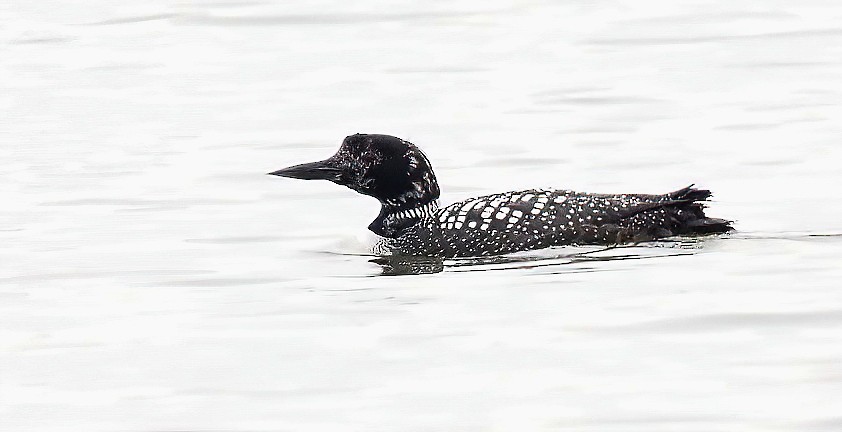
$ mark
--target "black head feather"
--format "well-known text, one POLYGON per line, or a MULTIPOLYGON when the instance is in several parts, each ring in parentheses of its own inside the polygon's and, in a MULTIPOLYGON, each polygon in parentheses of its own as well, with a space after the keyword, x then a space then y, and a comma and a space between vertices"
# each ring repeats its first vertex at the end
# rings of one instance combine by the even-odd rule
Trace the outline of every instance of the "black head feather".
POLYGON ((368 227, 374 232, 386 236, 393 236, 400 227, 389 216, 405 210, 409 210, 429 205, 439 198, 440 192, 431 164, 421 150, 411 143, 393 136, 374 134, 356 134, 346 137, 337 153, 326 160, 298 165, 270 173, 274 175, 303 179, 325 179, 350 188, 362 194, 375 197, 382 203, 381 215, 368 227))

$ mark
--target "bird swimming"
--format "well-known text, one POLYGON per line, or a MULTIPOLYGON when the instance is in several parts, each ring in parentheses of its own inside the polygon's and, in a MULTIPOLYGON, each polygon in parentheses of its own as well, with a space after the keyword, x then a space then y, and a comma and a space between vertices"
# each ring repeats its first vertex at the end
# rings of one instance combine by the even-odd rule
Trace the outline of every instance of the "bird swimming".
POLYGON ((440 190, 430 162, 418 146, 394 136, 358 133, 345 138, 336 154, 322 161, 300 164, 269 173, 277 176, 307 180, 318 179, 327 180, 380 200, 381 212, 367 228, 382 237, 373 250, 380 255, 422 256, 447 258, 491 256, 564 245, 611 245, 648 241, 671 236, 724 233, 732 230, 731 221, 705 216, 703 202, 712 195, 710 191, 689 186, 666 194, 596 194, 557 189, 535 189, 507 192, 473 198, 442 207, 438 203, 440 190))

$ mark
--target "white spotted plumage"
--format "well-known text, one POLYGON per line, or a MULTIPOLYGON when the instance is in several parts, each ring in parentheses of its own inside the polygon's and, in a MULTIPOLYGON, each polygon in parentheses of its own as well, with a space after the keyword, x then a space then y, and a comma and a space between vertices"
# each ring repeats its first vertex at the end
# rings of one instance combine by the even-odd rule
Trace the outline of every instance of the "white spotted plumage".
POLYGON ((671 214, 657 203, 672 204, 670 195, 611 195, 579 193, 567 190, 540 189, 504 193, 475 198, 440 208, 408 228, 397 238, 384 240, 378 250, 390 250, 394 253, 417 255, 435 255, 449 257, 494 255, 564 244, 607 244, 646 240, 673 234, 675 210, 671 214))

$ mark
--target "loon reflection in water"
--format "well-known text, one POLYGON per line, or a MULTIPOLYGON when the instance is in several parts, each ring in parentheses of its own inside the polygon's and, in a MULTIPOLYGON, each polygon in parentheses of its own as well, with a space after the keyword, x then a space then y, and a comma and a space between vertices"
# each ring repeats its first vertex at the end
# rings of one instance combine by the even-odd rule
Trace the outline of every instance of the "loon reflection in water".
POLYGON ((711 195, 710 191, 688 187, 662 195, 632 194, 595 194, 553 189, 538 189, 507 192, 470 199, 440 208, 438 202, 440 191, 430 163, 418 147, 407 141, 389 135, 355 134, 345 138, 338 152, 326 160, 292 166, 268 174, 299 179, 325 179, 377 198, 381 204, 381 212, 368 228, 384 238, 374 247, 374 253, 381 255, 420 256, 449 258, 490 256, 563 245, 612 245, 647 241, 678 235, 693 235, 723 233, 732 230, 730 221, 705 216, 702 203, 711 195))

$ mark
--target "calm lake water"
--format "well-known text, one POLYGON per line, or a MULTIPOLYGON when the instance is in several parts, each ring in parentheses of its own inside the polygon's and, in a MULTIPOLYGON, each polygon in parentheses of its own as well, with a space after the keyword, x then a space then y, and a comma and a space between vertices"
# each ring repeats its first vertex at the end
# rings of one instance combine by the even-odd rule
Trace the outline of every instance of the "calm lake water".
POLYGON ((343 2, 328 0, 296 5, 258 1, 33 2, 14 0, 0 3, 0 347, 0 430, 15 431, 842 431, 842 237, 842 6, 837 2, 585 2, 343 2), (660 193, 695 183, 716 193, 707 213, 737 221, 733 235, 612 249, 560 248, 490 262, 445 261, 440 273, 389 277, 394 270, 369 261, 366 227, 379 211, 376 201, 326 182, 304 182, 265 176, 267 171, 332 155, 343 137, 354 132, 387 133, 409 139, 424 149, 437 171, 444 204, 486 193, 547 186, 594 192, 660 193))

